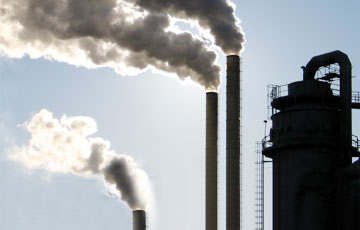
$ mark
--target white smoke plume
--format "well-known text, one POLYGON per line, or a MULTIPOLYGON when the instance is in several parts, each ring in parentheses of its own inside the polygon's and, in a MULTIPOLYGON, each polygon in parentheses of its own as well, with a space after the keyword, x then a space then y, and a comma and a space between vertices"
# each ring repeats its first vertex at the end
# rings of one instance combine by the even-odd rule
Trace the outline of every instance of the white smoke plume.
POLYGON ((27 146, 15 146, 12 153, 9 155, 10 159, 20 162, 25 166, 31 169, 41 169, 56 173, 71 173, 79 176, 103 178, 107 187, 116 186, 122 200, 126 202, 130 208, 134 210, 139 209, 145 210, 150 198, 150 186, 147 174, 140 168, 131 156, 117 154, 110 149, 110 142, 98 137, 88 137, 97 131, 97 124, 92 118, 79 116, 75 117, 68 117, 64 114, 60 119, 54 118, 52 113, 44 109, 32 117, 25 127, 32 136, 27 146))
POLYGON ((26 54, 33 58, 44 57, 91 68, 103 66, 112 67, 119 73, 123 75, 132 75, 148 68, 155 68, 162 71, 175 74, 181 79, 191 78, 195 82, 201 85, 208 91, 216 91, 220 84, 220 67, 215 64, 216 58, 216 53, 210 50, 206 42, 187 32, 176 33, 168 29, 170 25, 170 16, 185 19, 197 20, 201 26, 209 30, 214 35, 216 44, 227 54, 239 54, 244 39, 232 6, 225 0, 195 0, 191 1, 177 0, 33 0, 0 0, 0 52, 11 57, 21 57, 26 54))

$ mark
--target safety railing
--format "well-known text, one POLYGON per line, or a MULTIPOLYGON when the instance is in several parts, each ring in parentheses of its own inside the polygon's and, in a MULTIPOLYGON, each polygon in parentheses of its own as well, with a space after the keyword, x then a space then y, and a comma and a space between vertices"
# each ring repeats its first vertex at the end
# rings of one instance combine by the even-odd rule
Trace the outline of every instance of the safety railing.
POLYGON ((264 150, 272 147, 273 145, 273 144, 270 139, 270 135, 265 136, 262 140, 262 150, 264 150))
POLYGON ((360 144, 359 139, 356 135, 352 135, 352 147, 354 147, 359 153, 360 148, 360 144))
MULTIPOLYGON (((360 103, 360 92, 358 91, 352 91, 351 98, 351 102, 354 103, 360 103)), ((331 86, 332 92, 334 96, 340 96, 340 91, 339 86, 340 85, 332 83, 334 84, 331 84, 331 86)))
POLYGON ((352 94, 352 103, 360 103, 360 92, 358 91, 353 91, 352 94))
MULTIPOLYGON (((280 111, 276 109, 271 106, 272 101, 277 98, 288 96, 288 85, 268 85, 268 90, 267 95, 268 101, 267 105, 268 113, 268 119, 270 119, 272 115, 273 115, 279 112, 280 111)), ((359 104, 360 102, 360 91, 352 91, 351 102, 359 104)), ((331 89, 334 96, 340 96, 339 84, 332 83, 331 85, 331 89)))
POLYGON ((283 97, 288 95, 288 85, 268 85, 268 96, 271 101, 279 97, 283 97))
POLYGON ((270 117, 280 111, 276 109, 271 106, 272 101, 277 98, 287 96, 288 94, 288 85, 268 85, 268 90, 267 94, 268 102, 267 100, 268 107, 267 105, 268 113, 268 119, 270 119, 270 117))

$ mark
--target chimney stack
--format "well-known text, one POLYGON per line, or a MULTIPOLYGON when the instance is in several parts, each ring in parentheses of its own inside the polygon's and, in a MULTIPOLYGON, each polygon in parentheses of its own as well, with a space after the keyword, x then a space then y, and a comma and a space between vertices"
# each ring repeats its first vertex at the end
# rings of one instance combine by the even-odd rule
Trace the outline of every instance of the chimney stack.
POLYGON ((217 173, 218 137, 218 94, 215 92, 207 92, 206 95, 206 230, 217 230, 217 177, 217 173))
POLYGON ((146 230, 146 212, 143 210, 134 210, 133 213, 133 230, 146 230))
POLYGON ((226 126, 226 230, 240 230, 240 57, 237 55, 229 55, 227 58, 227 85, 226 126))

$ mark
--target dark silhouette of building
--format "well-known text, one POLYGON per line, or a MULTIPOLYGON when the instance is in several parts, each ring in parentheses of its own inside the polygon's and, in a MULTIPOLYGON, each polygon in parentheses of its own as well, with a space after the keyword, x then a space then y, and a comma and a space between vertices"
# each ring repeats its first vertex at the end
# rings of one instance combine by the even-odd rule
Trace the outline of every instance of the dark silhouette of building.
POLYGON ((270 92, 272 110, 270 135, 263 140, 263 154, 273 159, 273 230, 352 230, 359 229, 358 217, 360 216, 360 179, 359 160, 353 163, 353 158, 359 156, 359 142, 356 136, 352 136, 352 121, 351 112, 353 108, 360 108, 360 100, 359 93, 353 93, 351 87, 351 64, 346 54, 339 51, 329 53, 314 57, 309 62, 304 69, 303 81, 291 83, 287 86, 272 86, 270 92), (317 73, 324 73, 318 77, 317 73), (335 82, 341 82, 337 86, 335 82))

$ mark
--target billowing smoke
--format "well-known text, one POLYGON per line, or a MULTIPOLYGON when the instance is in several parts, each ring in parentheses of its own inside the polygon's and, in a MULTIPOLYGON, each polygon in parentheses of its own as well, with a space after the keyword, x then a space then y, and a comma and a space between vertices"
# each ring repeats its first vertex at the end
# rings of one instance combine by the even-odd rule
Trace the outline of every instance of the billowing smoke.
POLYGON ((216 58, 216 53, 208 48, 207 42, 187 32, 174 32, 170 29, 170 16, 181 18, 198 20, 200 25, 208 29, 214 35, 216 43, 228 54, 239 53, 244 39, 238 26, 233 7, 224 0, 196 0, 192 1, 174 0, 49 0, 33 0, 29 1, 17 0, 0 0, 0 51, 11 57, 21 57, 26 54, 33 58, 37 58, 42 56, 52 59, 90 68, 102 66, 112 67, 119 73, 123 75, 132 75, 148 68, 153 68, 170 73, 176 74, 180 79, 190 78, 212 92, 220 86, 220 67, 215 64, 216 58))
POLYGON ((32 117, 32 119, 24 126, 32 136, 27 146, 15 146, 9 158, 19 162, 31 169, 41 169, 56 173, 71 173, 79 176, 103 178, 109 191, 116 189, 112 194, 118 194, 128 205, 131 209, 145 209, 148 203, 150 196, 150 187, 147 174, 140 168, 131 156, 117 154, 110 149, 110 142, 98 137, 88 137, 97 131, 97 126, 95 121, 89 117, 68 117, 64 114, 60 120, 53 117, 52 113, 44 109, 32 117))
POLYGON ((234 8, 228 0, 195 0, 191 1, 179 0, 125 0, 134 3, 139 6, 154 13, 157 12, 167 13, 175 17, 186 19, 190 18, 198 21, 201 26, 207 29, 214 35, 216 44, 227 54, 233 54, 238 55, 242 48, 242 44, 245 40, 241 29, 238 25, 239 21, 235 15, 234 8))

